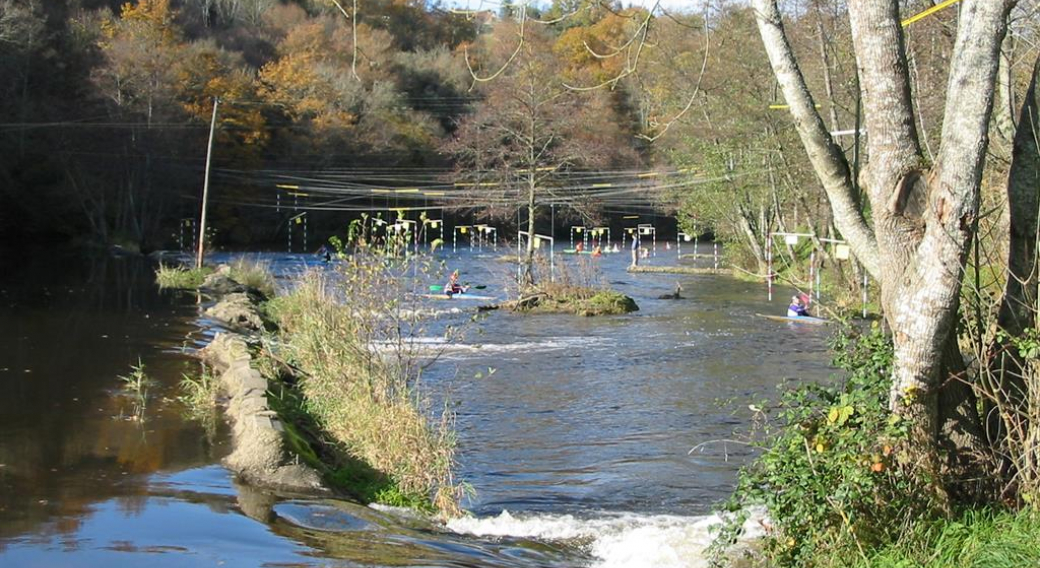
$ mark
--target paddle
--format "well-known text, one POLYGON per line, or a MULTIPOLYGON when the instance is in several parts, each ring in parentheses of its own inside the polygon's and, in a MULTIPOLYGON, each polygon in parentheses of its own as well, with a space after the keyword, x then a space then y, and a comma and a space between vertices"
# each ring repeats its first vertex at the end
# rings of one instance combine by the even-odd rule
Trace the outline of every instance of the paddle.
MULTIPOLYGON (((430 291, 443 291, 445 287, 442 285, 430 285, 429 288, 430 291)), ((487 285, 476 285, 468 287, 471 289, 482 290, 487 289, 487 285)))

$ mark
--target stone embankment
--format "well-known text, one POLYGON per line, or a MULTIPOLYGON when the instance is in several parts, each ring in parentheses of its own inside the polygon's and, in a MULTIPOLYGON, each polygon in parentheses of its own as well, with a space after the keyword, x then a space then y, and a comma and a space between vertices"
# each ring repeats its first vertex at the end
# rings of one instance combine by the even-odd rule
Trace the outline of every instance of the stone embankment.
POLYGON ((268 382, 254 366, 248 342, 249 334, 263 331, 264 323, 257 305, 264 297, 253 289, 247 289, 219 271, 209 277, 200 289, 218 301, 206 310, 205 315, 237 331, 218 333, 208 345, 199 351, 198 356, 211 367, 228 402, 225 411, 232 424, 233 452, 225 458, 224 465, 243 480, 252 485, 306 493, 327 492, 320 475, 311 467, 301 464, 286 451, 283 435, 284 426, 267 401, 268 382))

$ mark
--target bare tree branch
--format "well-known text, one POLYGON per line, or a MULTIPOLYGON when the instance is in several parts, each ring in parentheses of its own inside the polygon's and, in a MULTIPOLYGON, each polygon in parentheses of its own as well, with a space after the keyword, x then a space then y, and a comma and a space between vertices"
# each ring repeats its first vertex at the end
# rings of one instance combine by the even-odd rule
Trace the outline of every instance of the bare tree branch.
POLYGON ((338 0, 331 0, 334 4, 343 14, 347 18, 351 21, 352 29, 352 58, 351 73, 355 80, 360 80, 357 70, 358 51, 357 32, 357 15, 358 11, 357 4, 357 0, 353 0, 352 10, 353 16, 348 14, 338 0))
POLYGON ((826 192, 834 214, 835 224, 845 237, 856 256, 874 279, 880 275, 877 244, 873 232, 867 223, 856 200, 849 165, 842 151, 835 143, 821 117, 798 66, 783 26, 776 0, 754 0, 753 4, 760 32, 771 64, 795 122, 796 128, 818 177, 826 192))
POLYGON ((520 12, 520 21, 518 34, 519 40, 516 48, 499 69, 490 75, 485 77, 479 77, 474 70, 469 58, 468 47, 464 51, 464 58, 469 72, 474 82, 471 86, 470 91, 474 88, 477 83, 490 82, 502 74, 518 56, 524 47, 525 41, 526 9, 526 4, 522 4, 520 12))
POLYGON ((705 14, 703 31, 705 39, 704 55, 700 71, 693 92, 684 108, 667 122, 659 132, 653 136, 648 136, 641 134, 637 134, 636 137, 652 143, 665 135, 672 125, 684 116, 689 111, 700 92, 700 88, 706 71, 710 50, 710 36, 709 32, 707 14, 705 14))

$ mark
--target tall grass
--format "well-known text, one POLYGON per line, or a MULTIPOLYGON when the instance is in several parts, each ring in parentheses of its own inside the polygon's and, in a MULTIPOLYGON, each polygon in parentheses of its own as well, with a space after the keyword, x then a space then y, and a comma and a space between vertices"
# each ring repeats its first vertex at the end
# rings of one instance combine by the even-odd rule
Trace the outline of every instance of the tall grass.
POLYGON ((218 378, 214 376, 209 368, 204 368, 198 376, 184 374, 178 386, 181 393, 175 399, 185 406, 184 417, 198 422, 206 428, 207 434, 214 433, 217 425, 218 411, 219 382, 218 378))
POLYGON ((160 264, 155 272, 156 282, 160 288, 167 289, 196 289, 200 287, 207 276, 213 272, 211 267, 191 268, 175 266, 169 266, 160 264))
POLYGON ((240 284, 256 289, 269 298, 274 297, 276 290, 276 281, 270 269, 270 263, 256 259, 251 259, 244 257, 240 257, 230 264, 229 278, 240 284))
POLYGON ((424 367, 410 338, 422 332, 421 322, 404 306, 410 280, 405 275, 406 268, 360 252, 341 264, 339 277, 332 281, 318 274, 308 274, 290 294, 275 299, 269 309, 279 324, 281 355, 304 372, 299 384, 304 400, 304 407, 321 429, 352 459, 359 460, 392 481, 395 500, 426 502, 444 515, 458 514, 462 488, 453 480, 455 442, 453 416, 446 409, 435 419, 428 400, 422 394, 420 382, 424 367))
POLYGON ((1040 513, 1029 508, 1016 512, 969 511, 956 520, 945 520, 919 524, 899 542, 886 548, 867 558, 851 561, 847 556, 843 558, 828 558, 819 565, 824 567, 873 568, 1020 568, 1040 566, 1040 513))

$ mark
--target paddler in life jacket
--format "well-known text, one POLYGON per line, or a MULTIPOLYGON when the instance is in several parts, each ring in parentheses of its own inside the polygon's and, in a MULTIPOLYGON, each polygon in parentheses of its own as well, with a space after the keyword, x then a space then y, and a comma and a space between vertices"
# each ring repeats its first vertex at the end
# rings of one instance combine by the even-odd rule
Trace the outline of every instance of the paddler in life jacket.
POLYGON ((792 301, 787 310, 787 317, 805 317, 809 316, 807 305, 807 303, 801 296, 797 295, 792 297, 792 301))
POLYGON ((455 269, 449 278, 449 283, 445 286, 444 291, 448 296, 455 294, 465 293, 468 287, 460 285, 458 282, 459 276, 459 271, 455 269))

